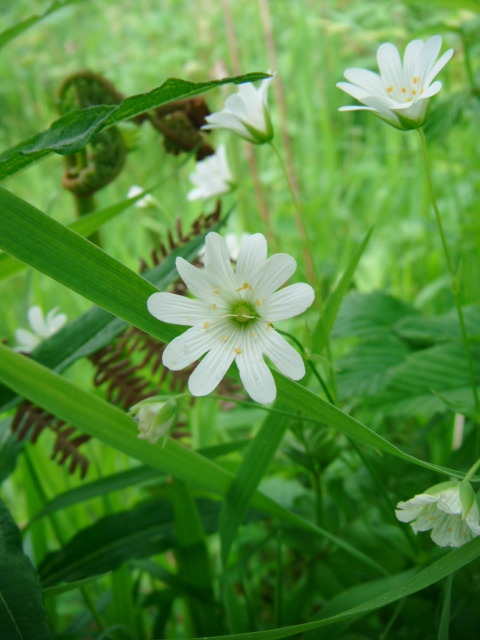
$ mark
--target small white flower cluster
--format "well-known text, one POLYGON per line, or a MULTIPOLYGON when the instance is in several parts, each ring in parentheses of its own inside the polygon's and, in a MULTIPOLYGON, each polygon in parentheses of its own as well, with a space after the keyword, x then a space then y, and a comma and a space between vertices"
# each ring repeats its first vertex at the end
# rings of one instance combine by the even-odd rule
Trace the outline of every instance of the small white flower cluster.
POLYGON ((453 49, 449 49, 436 61, 441 48, 442 36, 434 35, 425 42, 419 39, 411 41, 406 47, 402 64, 397 48, 392 43, 385 43, 380 46, 377 53, 377 60, 380 74, 362 68, 351 68, 346 70, 344 74, 348 82, 340 82, 336 86, 366 106, 342 106, 339 111, 364 110, 371 111, 395 127, 402 129, 409 129, 421 127, 426 119, 428 99, 439 92, 442 86, 440 81, 433 81, 440 71, 447 63, 453 55, 453 49))
POLYGON ((15 331, 15 337, 17 344, 14 348, 15 351, 30 353, 44 340, 50 337, 60 330, 67 323, 67 316, 62 313, 57 313, 57 308, 50 310, 45 317, 43 311, 39 306, 36 305, 29 308, 27 315, 28 320, 31 330, 19 329, 15 331))
MULTIPOLYGON (((206 117, 207 124, 201 128, 206 130, 223 129, 231 131, 248 141, 255 144, 262 144, 271 140, 273 136, 273 129, 267 105, 267 94, 268 88, 273 78, 264 79, 257 90, 252 83, 245 83, 240 85, 237 93, 228 97, 222 110, 206 117)), ((234 185, 233 179, 228 164, 226 152, 224 145, 220 145, 216 153, 198 162, 194 172, 188 177, 196 187, 187 194, 188 200, 205 199, 222 195, 230 191, 234 185)))
POLYGON ((446 482, 435 485, 424 492, 407 501, 402 501, 397 504, 396 516, 401 522, 410 523, 414 532, 431 531, 431 539, 440 546, 459 547, 480 534, 480 516, 476 496, 470 483, 465 480, 461 482, 456 481, 446 482))

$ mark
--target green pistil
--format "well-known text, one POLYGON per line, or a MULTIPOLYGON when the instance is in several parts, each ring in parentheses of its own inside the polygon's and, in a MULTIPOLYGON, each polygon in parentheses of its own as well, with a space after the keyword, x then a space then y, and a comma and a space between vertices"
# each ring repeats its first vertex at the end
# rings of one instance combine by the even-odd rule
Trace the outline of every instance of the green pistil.
POLYGON ((258 315, 252 305, 245 302, 240 303, 235 305, 232 309, 232 317, 236 320, 241 323, 247 323, 254 319, 258 317, 258 315))

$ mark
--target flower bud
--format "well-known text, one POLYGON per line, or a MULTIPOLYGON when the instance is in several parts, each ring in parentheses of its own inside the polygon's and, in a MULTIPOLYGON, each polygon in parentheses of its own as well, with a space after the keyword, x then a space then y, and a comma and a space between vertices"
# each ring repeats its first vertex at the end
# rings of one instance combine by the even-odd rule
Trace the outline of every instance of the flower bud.
POLYGON ((139 432, 138 438, 145 439, 151 443, 155 443, 163 436, 165 444, 169 432, 176 424, 178 417, 178 408, 176 398, 169 396, 153 396, 138 403, 131 407, 129 412, 137 423, 139 432))

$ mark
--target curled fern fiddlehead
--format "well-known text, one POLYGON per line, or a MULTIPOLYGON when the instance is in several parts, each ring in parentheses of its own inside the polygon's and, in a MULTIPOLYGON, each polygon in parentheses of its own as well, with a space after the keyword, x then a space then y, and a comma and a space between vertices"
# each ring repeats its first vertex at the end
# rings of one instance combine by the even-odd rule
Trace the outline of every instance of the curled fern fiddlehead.
MULTIPOLYGON (((127 151, 122 135, 117 127, 111 127, 95 136, 86 148, 75 154, 66 157, 67 168, 62 180, 63 186, 79 198, 91 196, 112 181, 121 171, 125 163, 127 151)), ((116 104, 122 101, 122 96, 108 80, 90 70, 82 70, 71 75, 64 80, 58 92, 58 104, 60 112, 64 114, 73 110, 101 104, 116 104)), ((79 206, 79 214, 85 213, 79 206)))

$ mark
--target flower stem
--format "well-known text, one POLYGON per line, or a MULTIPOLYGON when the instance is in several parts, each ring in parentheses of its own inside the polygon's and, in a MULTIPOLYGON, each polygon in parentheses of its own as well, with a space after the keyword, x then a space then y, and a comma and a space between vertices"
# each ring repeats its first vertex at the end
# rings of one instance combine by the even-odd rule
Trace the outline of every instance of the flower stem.
POLYGON ((463 480, 469 482, 474 475, 477 470, 480 466, 480 457, 468 471, 463 480))
POLYGON ((294 206, 295 220, 299 234, 303 242, 303 251, 306 273, 313 287, 318 291, 317 281, 311 243, 307 229, 305 218, 305 213, 299 200, 296 196, 294 188, 291 179, 281 155, 274 143, 271 140, 269 143, 277 158, 286 181, 294 206))
MULTIPOLYGON (((476 378, 471 348, 466 327, 464 315, 460 299, 460 283, 458 275, 455 272, 447 243, 442 221, 440 213, 435 196, 428 159, 426 139, 422 129, 417 129, 421 143, 422 155, 424 164, 427 183, 435 215, 437 225, 451 282, 451 289, 454 299, 466 355, 475 406, 476 422, 478 422, 480 415, 480 402, 476 382, 476 378)), ((480 433, 478 433, 477 442, 477 452, 479 452, 480 446, 480 433)))

